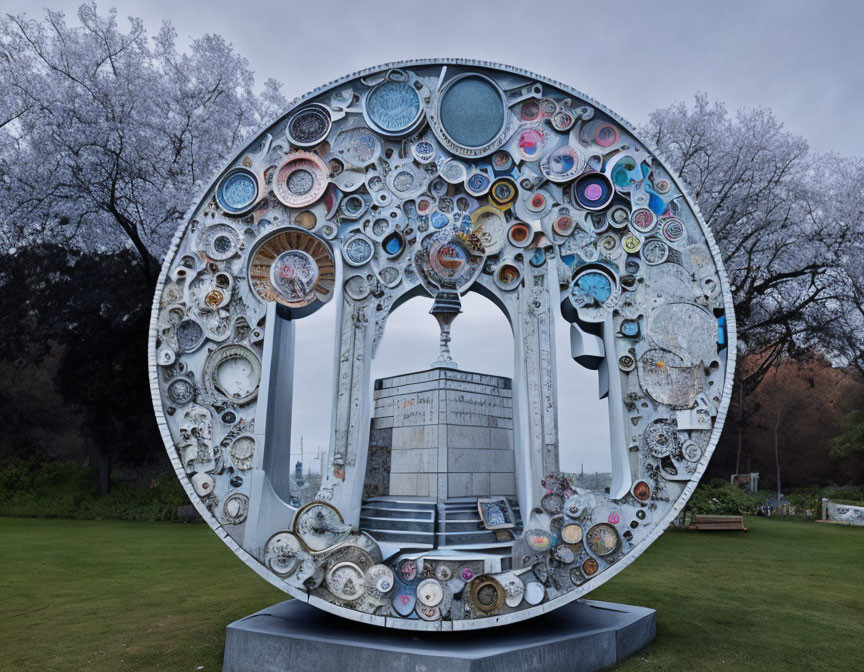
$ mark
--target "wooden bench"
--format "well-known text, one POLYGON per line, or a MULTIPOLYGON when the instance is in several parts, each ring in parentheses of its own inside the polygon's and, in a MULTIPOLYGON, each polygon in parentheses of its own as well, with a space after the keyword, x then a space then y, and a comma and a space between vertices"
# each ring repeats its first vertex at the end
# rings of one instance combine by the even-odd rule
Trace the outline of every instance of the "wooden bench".
POLYGON ((725 530, 749 531, 744 524, 743 516, 739 515, 695 515, 688 529, 704 531, 725 530))

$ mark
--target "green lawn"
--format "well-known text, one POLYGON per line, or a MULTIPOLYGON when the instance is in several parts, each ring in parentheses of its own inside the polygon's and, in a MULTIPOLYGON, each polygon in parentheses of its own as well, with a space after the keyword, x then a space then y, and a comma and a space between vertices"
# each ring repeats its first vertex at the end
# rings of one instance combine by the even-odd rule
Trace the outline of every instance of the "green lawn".
MULTIPOLYGON (((0 670, 177 671, 219 671, 225 624, 285 597, 249 570, 203 525, 0 518, 0 670)), ((658 610, 658 642, 616 668, 622 670, 861 670, 864 662, 864 529, 784 520, 748 519, 749 533, 667 533, 628 569, 590 595, 594 598, 650 606, 658 610)))

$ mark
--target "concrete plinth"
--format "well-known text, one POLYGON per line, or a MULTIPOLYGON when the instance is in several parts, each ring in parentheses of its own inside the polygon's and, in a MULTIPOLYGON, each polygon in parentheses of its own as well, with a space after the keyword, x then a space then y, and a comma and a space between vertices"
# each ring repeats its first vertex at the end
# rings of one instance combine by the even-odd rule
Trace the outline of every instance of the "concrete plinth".
POLYGON ((576 602, 531 620, 484 630, 434 633, 417 633, 391 630, 338 618, 298 601, 291 600, 277 604, 230 624, 227 629, 223 672, 364 672, 480 672, 554 670, 561 672, 589 672, 611 666, 652 642, 656 634, 656 611, 647 608, 588 600, 576 602))
POLYGON ((376 380, 364 496, 416 496, 444 501, 449 498, 516 495, 512 382, 509 378, 443 368, 439 368, 376 380))

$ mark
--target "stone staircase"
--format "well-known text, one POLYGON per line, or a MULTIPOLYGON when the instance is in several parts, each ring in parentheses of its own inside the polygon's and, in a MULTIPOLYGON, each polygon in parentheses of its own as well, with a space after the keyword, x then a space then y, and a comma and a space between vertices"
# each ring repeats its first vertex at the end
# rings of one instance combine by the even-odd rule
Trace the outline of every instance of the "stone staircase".
MULTIPOLYGON (((484 529, 477 506, 477 498, 467 497, 446 500, 438 503, 437 507, 436 538, 436 548, 457 549, 472 549, 503 548, 512 546, 512 539, 499 540, 496 531, 484 529)), ((517 535, 521 532, 521 519, 518 505, 514 498, 508 498, 516 519, 516 527, 511 531, 517 535)))
MULTIPOLYGON (((441 502, 409 497, 375 497, 364 501, 361 511, 360 526, 378 542, 421 550, 434 549, 446 549, 450 550, 469 549, 474 550, 508 548, 513 544, 511 539, 500 540, 496 532, 483 528, 477 506, 477 498, 470 497, 449 499, 441 502)), ((521 533, 522 526, 519 508, 515 498, 508 498, 516 518, 516 526, 512 531, 515 536, 521 533)))
POLYGON ((435 549, 435 540, 436 502, 428 500, 392 497, 375 497, 364 501, 361 510, 360 527, 379 542, 386 542, 419 549, 435 549))

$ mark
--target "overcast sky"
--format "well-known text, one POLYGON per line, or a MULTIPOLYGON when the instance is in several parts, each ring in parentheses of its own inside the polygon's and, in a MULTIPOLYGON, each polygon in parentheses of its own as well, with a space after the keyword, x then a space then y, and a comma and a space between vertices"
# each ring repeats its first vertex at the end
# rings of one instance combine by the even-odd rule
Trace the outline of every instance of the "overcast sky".
MULTIPOLYGON (((184 42, 207 32, 223 34, 248 59, 260 82, 272 76, 281 82, 289 100, 341 75, 384 62, 414 58, 465 57, 514 64, 572 85, 638 125, 653 110, 704 91, 732 109, 769 106, 790 131, 805 137, 815 150, 864 155, 864 39, 864 2, 853 0, 728 0, 707 3, 688 0, 610 2, 597 0, 464 2, 407 1, 306 2, 132 0, 98 4, 103 9, 116 5, 120 17, 140 16, 154 35, 164 20, 170 20, 184 42)), ((596 401, 596 376, 566 361, 566 329, 561 329, 558 349, 564 470, 608 470, 606 404, 596 401)), ((298 338, 298 379, 307 385, 295 403, 295 436, 303 433, 308 452, 328 440, 330 370, 320 362, 330 362, 333 311, 329 307, 302 324, 298 338)), ((512 375, 512 345, 506 320, 477 295, 465 301, 466 312, 454 323, 454 356, 464 369, 512 375)), ((373 372, 381 376, 424 368, 435 358, 437 329, 425 303, 417 299, 393 314, 373 372)), ((38 12, 39 0, 0 0, 0 8, 7 12, 38 12)), ((44 5, 74 15, 79 2, 58 0, 44 5)))
MULTIPOLYGON (((171 20, 183 40, 208 32, 223 34, 248 58, 260 81, 276 77, 289 99, 347 73, 388 61, 428 57, 469 57, 516 65, 567 83, 597 99, 635 124, 643 121, 652 109, 691 97, 698 89, 727 102, 729 108, 770 106, 789 129, 807 138, 815 149, 850 154, 864 154, 864 72, 863 3, 858 0, 733 0, 695 2, 691 0, 598 1, 571 0, 491 1, 311 1, 209 0, 205 3, 176 0, 125 0, 98 3, 101 9, 116 5, 120 17, 140 16, 153 35, 163 20, 171 20)), ((7 12, 37 12, 41 5, 74 13, 80 1, 0 0, 0 7, 7 12)))

